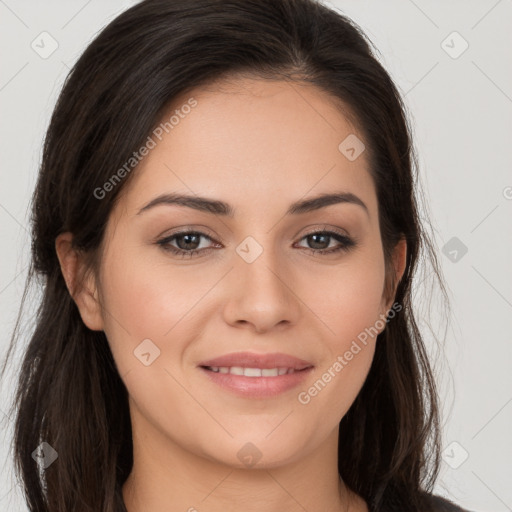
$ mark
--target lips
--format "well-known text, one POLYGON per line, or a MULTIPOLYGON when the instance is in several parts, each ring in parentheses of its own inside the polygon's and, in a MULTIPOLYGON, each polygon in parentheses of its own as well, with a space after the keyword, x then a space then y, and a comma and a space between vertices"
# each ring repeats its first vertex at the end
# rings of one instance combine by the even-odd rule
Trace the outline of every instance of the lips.
POLYGON ((248 352, 237 352, 206 360, 198 364, 198 368, 210 381, 227 391, 240 397, 254 399, 269 399, 291 390, 306 380, 313 370, 314 366, 311 362, 287 354, 277 353, 260 354, 248 352))
POLYGON ((283 353, 276 353, 260 354, 248 352, 237 352, 228 354, 201 362, 197 365, 206 368, 233 367, 266 369, 283 368, 292 369, 298 371, 314 366, 311 362, 283 353))

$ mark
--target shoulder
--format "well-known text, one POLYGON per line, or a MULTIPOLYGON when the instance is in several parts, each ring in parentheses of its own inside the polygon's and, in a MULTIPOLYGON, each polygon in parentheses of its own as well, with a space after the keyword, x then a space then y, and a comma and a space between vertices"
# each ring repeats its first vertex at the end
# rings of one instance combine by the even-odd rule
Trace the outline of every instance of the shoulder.
POLYGON ((436 495, 430 494, 426 494, 425 497, 426 497, 433 512, 472 512, 462 508, 445 498, 436 495))

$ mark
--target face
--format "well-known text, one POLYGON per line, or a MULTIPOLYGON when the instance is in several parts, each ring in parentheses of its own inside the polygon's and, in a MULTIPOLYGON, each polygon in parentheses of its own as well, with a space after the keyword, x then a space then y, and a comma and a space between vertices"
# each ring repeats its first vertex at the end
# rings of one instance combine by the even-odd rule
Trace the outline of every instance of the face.
POLYGON ((243 78, 238 81, 200 89, 178 99, 166 119, 178 108, 180 121, 152 136, 156 144, 142 160, 109 217, 96 287, 101 307, 99 328, 106 332, 119 372, 129 392, 132 421, 164 442, 204 458, 243 467, 245 451, 261 458, 259 464, 270 467, 296 460, 337 435, 338 424, 355 399, 367 376, 374 352, 377 331, 384 329, 383 316, 391 304, 384 302, 385 267, 379 227, 377 198, 364 150, 355 160, 354 153, 341 144, 348 136, 363 139, 327 94, 312 86, 243 78), (258 355, 282 353, 309 363, 309 370, 279 377, 250 377, 216 374, 201 367, 205 361, 240 351, 258 355), (195 208, 160 198, 171 193, 225 203, 224 207, 195 208), (290 212, 291 205, 329 194, 339 194, 345 201, 315 202, 290 212))

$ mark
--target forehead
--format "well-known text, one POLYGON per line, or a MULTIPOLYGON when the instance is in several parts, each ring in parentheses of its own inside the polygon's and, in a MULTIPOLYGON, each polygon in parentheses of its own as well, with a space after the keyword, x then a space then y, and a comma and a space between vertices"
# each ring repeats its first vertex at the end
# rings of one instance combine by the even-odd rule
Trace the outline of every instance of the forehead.
POLYGON ((364 197, 370 209, 375 201, 372 178, 369 173, 366 152, 351 162, 340 150, 340 143, 354 136, 362 141, 362 136, 346 116, 351 115, 350 110, 339 101, 313 85, 294 82, 248 78, 220 82, 192 90, 175 98, 151 136, 155 144, 134 171, 134 175, 123 193, 129 210, 133 210, 152 195, 168 191, 178 191, 212 196, 235 203, 237 198, 241 205, 264 197, 273 201, 294 200, 304 195, 345 189, 364 197))

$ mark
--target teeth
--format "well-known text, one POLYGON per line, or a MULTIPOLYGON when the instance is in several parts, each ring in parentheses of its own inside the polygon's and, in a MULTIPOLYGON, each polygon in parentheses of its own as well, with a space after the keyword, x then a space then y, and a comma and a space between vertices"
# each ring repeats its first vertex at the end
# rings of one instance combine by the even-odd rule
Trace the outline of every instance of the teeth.
POLYGON ((225 374, 229 373, 235 375, 250 377, 276 377, 281 375, 294 373, 296 371, 292 368, 278 368, 266 369, 254 368, 232 367, 208 367, 211 371, 225 374))

